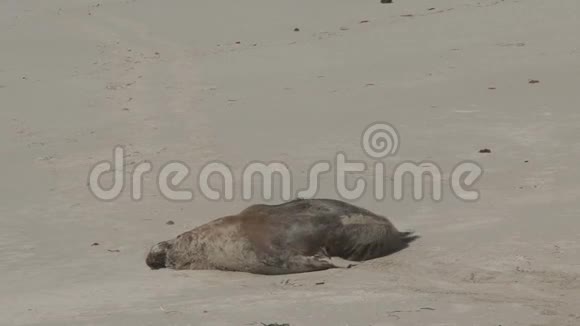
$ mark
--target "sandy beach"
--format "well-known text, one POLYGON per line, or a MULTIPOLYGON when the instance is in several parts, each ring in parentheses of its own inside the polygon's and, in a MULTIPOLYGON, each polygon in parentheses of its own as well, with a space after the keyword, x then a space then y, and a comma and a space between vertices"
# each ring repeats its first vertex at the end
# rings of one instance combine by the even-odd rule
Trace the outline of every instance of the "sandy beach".
MULTIPOLYGON (((0 192, 0 325, 303 325, 580 326, 580 102, 580 5, 577 0, 544 1, 536 0, 396 0, 388 5, 378 1, 314 0, 258 0, 236 1, 180 0, 1 0, 0 7, 0 154, 2 161, 0 192), (351 202, 386 216, 400 229, 416 231, 422 237, 405 250, 346 269, 278 276, 267 276, 233 272, 150 270, 143 261, 151 246, 223 215, 234 214, 261 199, 242 200, 237 187, 234 200, 206 200, 195 185, 195 176, 206 163, 218 161, 229 165, 239 186, 242 168, 251 162, 283 162, 291 168, 294 189, 307 185, 309 166, 345 153, 349 160, 376 163, 360 149, 364 127, 381 120, 396 126, 400 139, 398 152, 382 160, 390 172, 399 162, 435 161, 446 177, 460 161, 475 161, 485 172, 474 186, 481 198, 470 203, 453 196, 446 181, 442 200, 413 200, 410 189, 403 200, 376 200, 371 193, 351 202), (101 201, 88 188, 89 170, 100 161, 111 160, 116 145, 125 147, 125 162, 129 168, 145 160, 153 164, 153 172, 144 176, 142 200, 131 200, 128 183, 117 200, 101 201), (186 163, 193 172, 183 184, 194 191, 193 201, 169 201, 155 188, 156 171, 172 160, 186 163)), ((338 198, 332 173, 321 176, 319 198, 338 198)), ((356 177, 371 180, 371 173, 359 173, 356 177)), ((270 202, 281 202, 279 190, 270 202)))

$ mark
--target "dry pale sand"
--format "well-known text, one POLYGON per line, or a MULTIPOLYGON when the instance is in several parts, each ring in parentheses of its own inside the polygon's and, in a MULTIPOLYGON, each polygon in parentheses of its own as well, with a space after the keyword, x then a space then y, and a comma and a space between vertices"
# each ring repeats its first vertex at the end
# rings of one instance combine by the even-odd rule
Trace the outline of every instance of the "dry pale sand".
MULTIPOLYGON (((256 0, 234 1, 184 0, 1 0, 0 7, 0 151, 2 159, 0 219, 0 325, 256 325, 276 323, 295 325, 580 325, 580 174, 577 167, 580 160, 580 40, 580 6, 578 0, 468 0, 395 0, 394 4, 345 0, 256 0), (390 167, 403 160, 438 162, 446 173, 461 160, 476 160, 486 171, 477 186, 483 197, 476 203, 460 202, 445 189, 443 201, 375 201, 370 194, 354 203, 390 217, 402 229, 416 229, 423 237, 405 251, 346 270, 269 277, 238 272, 148 270, 143 261, 149 246, 219 216, 236 212, 249 204, 238 197, 230 202, 211 202, 198 195, 193 202, 178 203, 166 201, 154 187, 154 174, 145 176, 145 197, 139 202, 131 201, 127 189, 116 202, 100 202, 87 189, 87 173, 94 163, 110 158, 114 144, 126 145, 128 163, 150 160, 156 168, 170 160, 182 160, 196 169, 209 160, 222 160, 238 171, 249 161, 283 161, 293 168, 296 187, 305 184, 307 166, 318 160, 330 160, 341 150, 351 159, 371 161, 359 148, 362 128, 376 120, 391 122, 402 134, 399 155, 385 160, 390 167), (480 148, 491 148, 491 154, 478 154, 480 148)), ((323 176, 319 197, 336 197, 331 174, 323 176)))

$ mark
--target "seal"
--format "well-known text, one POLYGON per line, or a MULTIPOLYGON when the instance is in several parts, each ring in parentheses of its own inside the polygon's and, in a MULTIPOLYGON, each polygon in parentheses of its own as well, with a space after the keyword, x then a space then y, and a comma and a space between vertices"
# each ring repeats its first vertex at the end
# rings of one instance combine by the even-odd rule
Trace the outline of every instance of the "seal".
POLYGON ((213 270, 236 271, 269 275, 298 273, 349 267, 359 262, 385 256, 408 247, 409 243, 417 238, 412 232, 399 232, 388 219, 365 209, 338 200, 328 199, 299 199, 277 205, 252 205, 236 215, 222 217, 184 233, 171 240, 161 242, 152 247, 146 259, 146 264, 152 269, 168 268, 180 270, 213 270))

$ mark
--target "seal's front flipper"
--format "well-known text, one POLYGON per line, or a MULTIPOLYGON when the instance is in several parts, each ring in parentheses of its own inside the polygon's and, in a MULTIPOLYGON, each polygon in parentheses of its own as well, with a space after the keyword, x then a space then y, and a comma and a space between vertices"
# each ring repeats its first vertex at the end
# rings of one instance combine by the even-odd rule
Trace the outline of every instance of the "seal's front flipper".
POLYGON ((358 262, 351 261, 343 259, 339 257, 331 257, 326 247, 325 247, 321 249, 319 253, 313 257, 321 261, 329 264, 332 265, 332 268, 350 268, 355 266, 358 265, 358 262))
POLYGON ((330 264, 335 268, 350 268, 358 265, 359 262, 355 262, 343 259, 339 257, 326 257, 320 259, 322 260, 329 263, 330 264))
POLYGON ((258 274, 274 275, 300 273, 318 271, 336 268, 333 264, 321 257, 315 256, 310 256, 294 255, 289 257, 271 257, 262 260, 262 264, 258 269, 249 270, 250 272, 258 274))
POLYGON ((319 270, 323 270, 335 268, 350 268, 356 266, 358 262, 349 261, 338 257, 322 257, 318 255, 314 256, 295 256, 290 259, 291 264, 288 266, 293 266, 293 269, 298 270, 315 271, 319 270))

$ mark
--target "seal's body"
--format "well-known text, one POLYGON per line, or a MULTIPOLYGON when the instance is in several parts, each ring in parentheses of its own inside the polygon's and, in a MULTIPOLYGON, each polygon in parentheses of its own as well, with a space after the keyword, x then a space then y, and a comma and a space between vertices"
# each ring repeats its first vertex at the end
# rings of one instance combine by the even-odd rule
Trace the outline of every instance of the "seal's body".
POLYGON ((154 269, 164 268, 183 269, 211 269, 248 272, 259 274, 284 274, 314 271, 340 267, 340 259, 350 261, 363 261, 387 255, 407 247, 409 242, 417 238, 408 233, 398 231, 389 220, 364 209, 337 200, 325 199, 300 199, 278 205, 253 205, 237 215, 223 217, 184 233, 174 239, 157 244, 151 250, 146 261, 148 266, 154 269))

